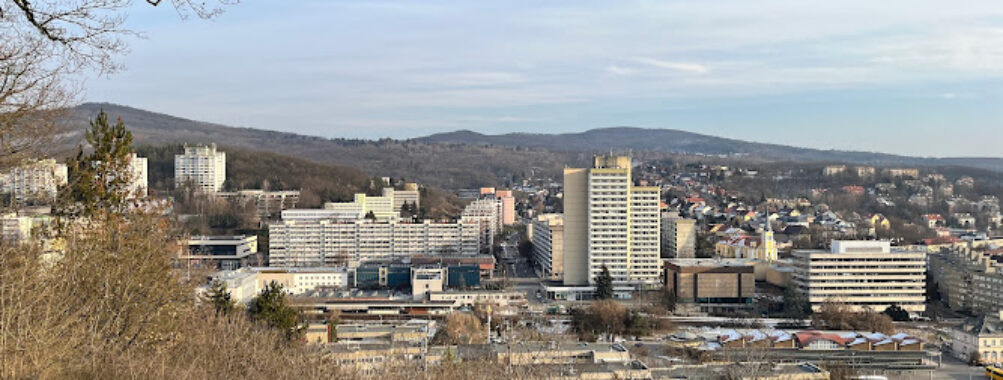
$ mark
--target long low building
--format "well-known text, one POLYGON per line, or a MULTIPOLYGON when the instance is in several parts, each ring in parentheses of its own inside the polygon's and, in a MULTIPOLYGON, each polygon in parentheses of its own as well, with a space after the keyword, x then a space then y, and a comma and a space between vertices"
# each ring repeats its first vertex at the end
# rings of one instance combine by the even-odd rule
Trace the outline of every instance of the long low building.
MULTIPOLYGON (((360 220, 346 223, 326 218, 322 215, 318 218, 286 218, 287 213, 298 214, 300 210, 288 210, 283 212, 283 221, 269 224, 269 265, 282 266, 306 266, 357 265, 362 262, 400 260, 416 255, 434 256, 439 255, 478 255, 480 246, 480 229, 475 223, 438 223, 427 221, 423 223, 383 222, 360 220)), ((323 214, 323 210, 316 210, 323 214)))
POLYGON ((348 290, 352 273, 349 268, 339 267, 295 268, 267 267, 246 267, 238 270, 220 272, 217 277, 228 289, 234 301, 242 303, 248 302, 257 295, 269 284, 273 282, 282 286, 285 291, 293 295, 300 295, 318 288, 348 290))
POLYGON ((248 261, 250 257, 258 252, 257 236, 236 235, 238 236, 193 236, 187 240, 185 248, 178 258, 179 264, 190 265, 196 267, 211 267, 224 270, 234 270, 249 265, 248 261))
POLYGON ((795 266, 793 282, 808 297, 813 309, 817 311, 825 302, 837 302, 847 304, 854 312, 869 309, 880 312, 892 305, 897 305, 910 312, 917 313, 925 311, 926 273, 926 252, 893 249, 888 241, 833 241, 831 251, 817 250, 795 251, 793 255, 795 266))

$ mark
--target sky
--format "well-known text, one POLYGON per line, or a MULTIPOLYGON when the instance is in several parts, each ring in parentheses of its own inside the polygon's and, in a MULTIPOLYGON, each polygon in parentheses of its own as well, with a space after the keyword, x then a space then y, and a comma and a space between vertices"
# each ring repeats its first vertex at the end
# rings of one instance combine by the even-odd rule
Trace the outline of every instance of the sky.
POLYGON ((173 10, 136 3, 125 25, 144 34, 144 38, 127 38, 131 51, 122 57, 123 72, 86 79, 84 100, 109 102, 220 124, 331 137, 364 138, 408 138, 462 129, 491 134, 512 132, 561 133, 616 126, 677 129, 731 138, 825 149, 859 150, 932 157, 973 156, 1003 157, 1003 2, 997 0, 954 2, 916 0, 760 1, 414 1, 259 0, 226 7, 226 12, 211 21, 180 17, 173 10))

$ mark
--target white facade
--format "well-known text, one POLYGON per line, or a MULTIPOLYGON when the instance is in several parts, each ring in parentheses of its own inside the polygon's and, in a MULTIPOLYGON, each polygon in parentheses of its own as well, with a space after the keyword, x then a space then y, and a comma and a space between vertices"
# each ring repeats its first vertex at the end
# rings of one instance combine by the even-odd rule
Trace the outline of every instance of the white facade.
POLYGON ((4 192, 10 194, 16 202, 21 203, 31 199, 48 200, 54 200, 57 194, 58 187, 68 183, 68 173, 67 166, 52 159, 45 159, 13 168, 2 179, 4 192))
MULTIPOLYGON (((269 225, 269 258, 271 265, 284 266, 315 266, 357 264, 361 262, 401 259, 417 255, 476 255, 479 250, 479 230, 477 225, 472 223, 435 223, 428 221, 421 223, 402 223, 398 222, 380 223, 362 220, 346 223, 331 219, 285 219, 269 225)), ((292 214, 297 210, 287 210, 292 214)))
POLYGON ((482 248, 488 248, 492 247, 494 242, 494 237, 502 230, 502 205, 501 200, 492 197, 476 200, 467 205, 464 209, 461 216, 461 220, 466 223, 475 223, 480 227, 481 235, 481 240, 486 245, 482 248))
POLYGON ((187 183, 192 183, 198 190, 208 193, 214 193, 222 190, 226 177, 226 152, 218 151, 216 145, 207 146, 185 146, 185 153, 175 155, 175 186, 181 186, 187 183))
POLYGON ((354 215, 353 219, 360 219, 364 218, 371 213, 376 220, 382 222, 396 221, 399 217, 399 212, 395 211, 394 202, 394 193, 392 192, 384 196, 370 196, 360 193, 355 194, 353 202, 329 202, 324 204, 324 209, 336 211, 341 215, 347 216, 354 215))
POLYGON ((16 245, 24 242, 30 239, 33 222, 31 217, 25 216, 19 216, 15 214, 8 214, 0 218, 0 235, 4 244, 16 245))
POLYGON ((257 236, 237 235, 239 236, 193 236, 186 242, 184 252, 179 256, 179 260, 198 266, 211 263, 218 268, 226 270, 237 269, 245 265, 249 256, 257 253, 257 236))
POLYGON ((604 266, 610 271, 616 285, 626 284, 650 287, 659 286, 660 261, 659 257, 660 241, 659 188, 632 186, 630 157, 618 156, 595 156, 592 169, 565 169, 564 199, 565 203, 565 274, 564 281, 566 285, 592 285, 604 266))
POLYGON ((383 197, 389 197, 393 199, 393 210, 399 213, 404 205, 405 204, 414 205, 416 209, 420 207, 420 193, 418 184, 414 183, 406 183, 403 190, 399 190, 392 188, 383 188, 383 197))
POLYGON ((954 356, 964 361, 968 361, 973 353, 978 353, 983 363, 999 365, 1003 364, 1003 316, 1003 312, 999 312, 966 321, 962 325, 954 327, 949 330, 951 338, 951 351, 954 356))
POLYGON ((813 309, 817 310, 827 301, 846 303, 853 311, 862 311, 868 308, 878 312, 884 311, 888 306, 897 305, 910 312, 916 313, 925 311, 926 273, 926 251, 915 251, 893 250, 889 242, 875 241, 833 241, 831 251, 794 251, 795 270, 792 282, 808 296, 813 309))
POLYGON ((131 172, 129 189, 130 197, 137 197, 144 198, 148 196, 148 160, 144 157, 138 157, 136 153, 132 153, 129 160, 129 167, 131 172))
POLYGON ((229 291, 232 299, 238 302, 246 303, 259 294, 269 284, 273 282, 282 286, 285 291, 293 295, 300 295, 320 287, 342 289, 348 289, 352 273, 348 268, 342 267, 294 268, 271 267, 259 268, 243 268, 236 270, 219 272, 217 279, 224 283, 229 291))

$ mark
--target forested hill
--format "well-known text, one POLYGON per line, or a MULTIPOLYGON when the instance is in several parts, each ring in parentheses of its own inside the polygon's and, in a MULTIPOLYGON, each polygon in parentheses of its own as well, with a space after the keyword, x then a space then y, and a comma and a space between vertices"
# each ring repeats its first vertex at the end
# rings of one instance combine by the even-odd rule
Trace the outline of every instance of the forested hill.
POLYGON ((810 149, 783 145, 752 142, 718 137, 671 129, 650 129, 627 127, 615 127, 589 130, 581 133, 543 134, 514 133, 497 135, 487 135, 467 130, 432 135, 414 140, 429 143, 440 143, 531 147, 555 150, 597 151, 619 150, 652 151, 690 154, 719 155, 746 155, 786 161, 843 162, 860 164, 879 165, 941 166, 947 165, 966 166, 1003 172, 1003 158, 925 158, 866 152, 810 149))
POLYGON ((489 136, 467 131, 408 140, 383 139, 379 140, 333 139, 273 131, 231 127, 186 119, 124 106, 104 103, 86 103, 71 109, 68 121, 72 131, 67 145, 74 145, 82 139, 82 132, 91 118, 102 108, 113 118, 121 117, 135 137, 136 145, 160 145, 176 143, 216 143, 227 148, 270 152, 316 162, 361 170, 371 176, 387 176, 412 180, 443 189, 470 188, 484 186, 509 186, 511 182, 531 175, 558 178, 563 167, 588 165, 592 153, 632 149, 638 161, 669 157, 673 152, 732 155, 743 160, 789 160, 864 163, 879 165, 963 165, 999 170, 1003 165, 998 158, 976 159, 925 159, 870 153, 824 151, 745 142, 679 131, 630 128, 609 129, 562 135, 533 135, 521 134, 489 136))

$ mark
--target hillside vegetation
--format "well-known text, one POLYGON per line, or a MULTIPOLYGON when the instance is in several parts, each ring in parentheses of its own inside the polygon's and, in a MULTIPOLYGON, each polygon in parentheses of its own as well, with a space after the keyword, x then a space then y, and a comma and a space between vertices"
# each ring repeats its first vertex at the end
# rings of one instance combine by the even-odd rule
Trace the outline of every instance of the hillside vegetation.
MULTIPOLYGON (((505 187, 528 176, 558 178, 563 167, 587 166, 593 153, 632 150, 636 161, 647 161, 687 154, 729 155, 737 160, 856 162, 880 165, 968 165, 1000 171, 1003 166, 1003 160, 996 158, 974 159, 931 159, 856 152, 825 151, 746 142, 666 129, 612 128, 573 134, 516 134, 489 136, 467 131, 409 140, 383 139, 379 140, 331 139, 282 132, 230 127, 180 118, 113 104, 88 103, 73 108, 68 118, 69 126, 79 130, 102 108, 111 116, 126 119, 138 145, 161 145, 175 143, 217 143, 228 148, 270 152, 322 163, 358 169, 372 176, 391 176, 450 190, 488 186, 505 187)), ((74 145, 82 138, 78 132, 67 137, 65 146, 74 145)))
MULTIPOLYGON (((226 190, 256 189, 279 190, 301 190, 300 208, 320 208, 324 202, 339 202, 352 200, 355 193, 380 194, 382 190, 381 181, 358 169, 319 163, 299 158, 269 152, 219 146, 227 155, 227 181, 224 185, 226 190)), ((183 144, 168 144, 159 146, 148 145, 137 148, 137 153, 148 158, 149 166, 149 183, 152 191, 167 193, 174 189, 174 155, 183 152, 183 144)), ((426 187, 423 193, 422 205, 427 215, 433 218, 446 218, 458 215, 462 208, 463 202, 451 194, 436 188, 426 187)))

